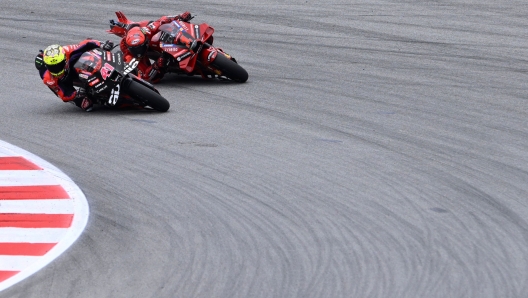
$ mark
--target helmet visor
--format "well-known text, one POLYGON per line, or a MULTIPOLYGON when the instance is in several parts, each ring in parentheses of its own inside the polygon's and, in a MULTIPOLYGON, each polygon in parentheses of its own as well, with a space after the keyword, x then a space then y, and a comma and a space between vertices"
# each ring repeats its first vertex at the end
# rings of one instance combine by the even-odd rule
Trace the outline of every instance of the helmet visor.
POLYGON ((146 52, 148 48, 148 43, 145 42, 144 44, 138 46, 130 47, 129 48, 129 49, 131 53, 134 57, 141 58, 146 52))
POLYGON ((55 76, 59 76, 63 74, 65 70, 65 67, 66 61, 64 60, 56 64, 50 65, 46 64, 47 69, 49 70, 51 74, 55 76))

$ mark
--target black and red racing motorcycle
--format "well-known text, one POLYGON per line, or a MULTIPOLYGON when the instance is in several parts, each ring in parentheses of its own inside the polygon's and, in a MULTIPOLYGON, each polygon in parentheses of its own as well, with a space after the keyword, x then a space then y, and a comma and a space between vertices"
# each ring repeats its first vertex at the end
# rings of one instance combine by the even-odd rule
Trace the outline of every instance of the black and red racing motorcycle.
MULTIPOLYGON (((161 25, 158 33, 153 36, 147 54, 150 60, 155 60, 163 54, 169 61, 166 72, 179 74, 194 75, 199 75, 205 78, 210 78, 229 79, 233 81, 242 83, 248 81, 248 74, 246 70, 238 64, 235 58, 225 52, 220 48, 213 46, 213 38, 214 28, 205 23, 195 24, 176 19, 170 23, 161 25), (188 45, 189 44, 195 45, 192 50, 180 41, 184 39, 188 45)), ((106 31, 122 38, 126 35, 126 29, 128 25, 132 23, 121 11, 116 12, 118 20, 110 20, 110 29, 106 31)))
POLYGON ((132 73, 139 63, 135 59, 126 64, 123 59, 123 53, 120 51, 108 51, 98 48, 83 53, 73 66, 78 75, 79 80, 74 81, 75 86, 84 88, 88 97, 96 104, 121 108, 130 108, 153 109, 161 112, 165 112, 170 108, 170 104, 158 91, 152 84, 138 77, 132 73))

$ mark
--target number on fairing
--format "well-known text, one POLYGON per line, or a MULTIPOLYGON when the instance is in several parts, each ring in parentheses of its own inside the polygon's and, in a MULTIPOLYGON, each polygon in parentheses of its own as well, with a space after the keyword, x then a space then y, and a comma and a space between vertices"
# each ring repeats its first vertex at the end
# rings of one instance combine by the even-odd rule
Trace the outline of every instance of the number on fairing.
POLYGON ((129 73, 135 69, 139 63, 139 61, 134 58, 126 65, 126 66, 124 70, 124 75, 128 74, 129 73))
POLYGON ((120 85, 116 85, 111 91, 111 93, 108 102, 110 104, 113 106, 116 104, 119 97, 120 89, 120 85))

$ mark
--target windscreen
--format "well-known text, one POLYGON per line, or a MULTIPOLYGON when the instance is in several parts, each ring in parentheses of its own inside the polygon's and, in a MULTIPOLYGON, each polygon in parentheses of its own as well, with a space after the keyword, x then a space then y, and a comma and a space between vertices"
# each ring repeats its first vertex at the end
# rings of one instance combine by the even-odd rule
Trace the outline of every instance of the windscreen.
POLYGON ((90 51, 82 54, 82 55, 77 62, 76 62, 74 67, 77 69, 77 72, 82 72, 80 71, 87 73, 92 74, 100 69, 102 64, 102 60, 100 56, 90 51))

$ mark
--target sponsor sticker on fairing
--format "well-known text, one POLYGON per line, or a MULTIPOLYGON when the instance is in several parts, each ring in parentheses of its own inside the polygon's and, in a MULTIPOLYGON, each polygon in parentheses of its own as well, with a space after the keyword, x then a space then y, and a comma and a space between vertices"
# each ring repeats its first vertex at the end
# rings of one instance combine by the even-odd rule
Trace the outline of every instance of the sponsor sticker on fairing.
POLYGON ((97 88, 95 92, 97 93, 97 94, 107 89, 108 89, 109 86, 108 85, 104 85, 102 82, 98 85, 102 85, 98 90, 97 88))
POLYGON ((100 82, 98 78, 94 78, 96 79, 94 80, 90 82, 89 81, 89 86, 93 87, 94 85, 100 82))
POLYGON ((178 47, 178 45, 174 44, 170 44, 164 43, 160 46, 164 48, 169 48, 178 47))
POLYGON ((191 55, 191 54, 192 53, 188 52, 184 54, 178 57, 177 56, 177 61, 180 61, 191 55))

